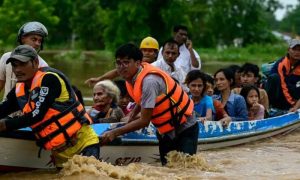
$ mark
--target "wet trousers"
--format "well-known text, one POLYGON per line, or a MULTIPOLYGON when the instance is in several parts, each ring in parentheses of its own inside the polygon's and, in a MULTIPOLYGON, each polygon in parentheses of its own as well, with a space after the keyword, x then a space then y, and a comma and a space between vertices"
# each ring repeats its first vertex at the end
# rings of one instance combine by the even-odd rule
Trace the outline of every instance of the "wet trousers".
POLYGON ((186 153, 191 155, 196 154, 197 150, 198 138, 199 126, 197 122, 196 124, 188 128, 179 134, 173 139, 172 139, 167 135, 160 135, 157 131, 157 137, 159 141, 159 148, 160 158, 162 165, 166 165, 167 163, 166 155, 171 151, 176 150, 176 151, 186 153))

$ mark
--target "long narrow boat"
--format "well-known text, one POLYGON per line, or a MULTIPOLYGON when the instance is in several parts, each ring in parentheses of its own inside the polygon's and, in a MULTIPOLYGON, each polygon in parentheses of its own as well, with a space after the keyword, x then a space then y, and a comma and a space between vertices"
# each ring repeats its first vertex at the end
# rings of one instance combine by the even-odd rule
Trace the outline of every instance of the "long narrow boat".
MULTIPOLYGON (((226 147, 251 142, 283 133, 287 134, 289 132, 294 130, 300 126, 300 112, 292 113, 276 117, 261 120, 251 121, 231 122, 228 127, 224 128, 219 121, 207 121, 203 124, 199 122, 199 128, 198 149, 201 150, 226 147)), ((38 168, 54 168, 53 164, 50 163, 50 152, 46 151, 42 151, 40 159, 38 155, 39 148, 35 144, 33 137, 28 127, 14 132, 0 134, 0 155, 0 171, 33 169, 38 168)), ((113 164, 123 165, 133 162, 144 162, 151 163, 155 162, 159 159, 157 143, 158 143, 155 134, 156 131, 154 127, 150 125, 149 127, 133 132, 124 135, 118 138, 110 144, 101 147, 101 156, 104 161, 110 162, 113 164)), ((118 123, 110 124, 105 123, 103 124, 94 124, 93 127, 99 136, 104 132, 122 125, 118 123)))

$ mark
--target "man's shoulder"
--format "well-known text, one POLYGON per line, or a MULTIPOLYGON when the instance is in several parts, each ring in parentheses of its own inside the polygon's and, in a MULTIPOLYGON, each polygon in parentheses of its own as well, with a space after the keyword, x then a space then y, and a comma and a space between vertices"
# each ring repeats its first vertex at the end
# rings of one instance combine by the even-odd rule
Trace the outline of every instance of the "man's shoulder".
POLYGON ((238 87, 237 87, 233 89, 232 88, 232 92, 236 94, 240 94, 242 88, 238 87))
POLYGON ((48 67, 48 65, 44 59, 38 55, 39 65, 39 67, 48 67))
POLYGON ((1 57, 1 61, 5 61, 6 62, 9 58, 11 54, 11 52, 8 52, 4 53, 1 57))
POLYGON ((151 64, 151 65, 156 67, 160 67, 162 64, 163 59, 161 58, 159 59, 158 59, 152 63, 151 64))

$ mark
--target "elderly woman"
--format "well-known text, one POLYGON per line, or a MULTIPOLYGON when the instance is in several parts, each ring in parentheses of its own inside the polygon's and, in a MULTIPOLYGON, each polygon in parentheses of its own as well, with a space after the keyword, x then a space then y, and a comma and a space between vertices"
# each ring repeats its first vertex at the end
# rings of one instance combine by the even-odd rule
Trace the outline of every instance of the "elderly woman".
POLYGON ((124 117, 124 113, 123 113, 122 109, 117 106, 119 99, 120 95, 120 91, 118 88, 112 81, 108 80, 98 82, 94 87, 93 90, 93 98, 94 104, 90 110, 88 111, 89 115, 93 118, 94 123, 107 123, 120 122, 121 118, 124 117))

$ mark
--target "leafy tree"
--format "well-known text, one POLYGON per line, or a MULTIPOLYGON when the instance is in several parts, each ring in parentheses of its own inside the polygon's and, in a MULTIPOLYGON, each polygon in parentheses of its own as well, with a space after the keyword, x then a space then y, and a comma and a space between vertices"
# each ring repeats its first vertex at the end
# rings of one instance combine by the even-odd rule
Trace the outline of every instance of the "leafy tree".
MULTIPOLYGON (((39 0, 21 0, 23 1, 15 0, 4 0, 2 5, 0 8, 0 38, 5 44, 9 44, 13 45, 16 41, 17 33, 20 27, 25 23, 29 21, 39 21, 43 23, 47 27, 51 27, 59 22, 59 18, 53 14, 54 9, 53 5, 55 2, 55 0, 49 0, 45 1, 39 0)), ((51 31, 50 34, 51 36, 51 31)))
POLYGON ((295 9, 292 9, 288 11, 286 16, 281 20, 280 26, 280 30, 283 31, 288 32, 292 32, 294 36, 295 35, 299 35, 300 33, 300 4, 298 4, 295 9))
POLYGON ((71 19, 71 27, 76 36, 76 40, 79 42, 79 46, 82 48, 87 49, 97 49, 102 48, 104 47, 103 38, 104 24, 108 21, 108 17, 107 14, 101 7, 98 0, 84 0, 86 1, 79 0, 75 0, 77 1, 73 2, 74 7, 73 15, 71 19))
POLYGON ((216 38, 211 39, 212 44, 217 44, 222 43, 228 45, 232 44, 235 38, 242 38, 245 45, 246 44, 257 43, 264 42, 273 41, 273 37, 270 30, 270 26, 267 24, 265 11, 267 11, 265 4, 264 6, 265 1, 261 0, 250 0, 246 1, 236 0, 213 0, 211 4, 210 3, 207 25, 212 34, 214 34, 216 38))
POLYGON ((59 18, 59 22, 53 26, 49 27, 50 35, 49 44, 61 45, 61 44, 68 48, 71 46, 72 34, 72 29, 70 23, 70 17, 71 19, 73 13, 73 9, 72 0, 57 0, 56 3, 52 3, 54 4, 54 9, 53 14, 59 18))
POLYGON ((107 10, 110 18, 105 27, 104 36, 105 44, 109 49, 113 49, 122 44, 131 41, 137 44, 139 44, 141 40, 147 36, 151 36, 155 38, 160 42, 162 42, 171 37, 171 33, 172 27, 176 24, 187 24, 191 25, 187 12, 188 9, 187 4, 188 1, 178 0, 167 0, 163 1, 149 0, 144 1, 134 0, 126 0, 120 1, 116 4, 114 1, 110 1, 104 0, 102 3, 102 7, 107 10))

